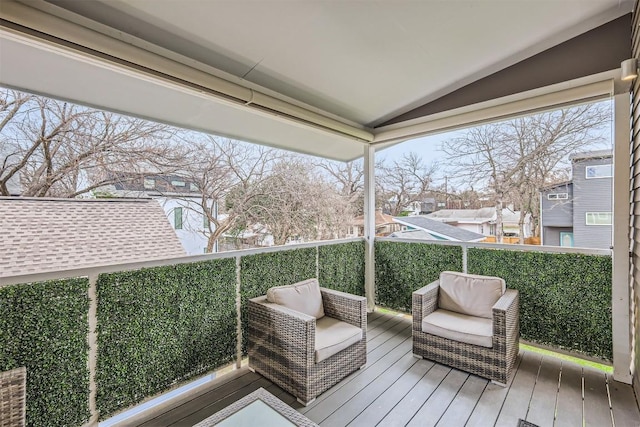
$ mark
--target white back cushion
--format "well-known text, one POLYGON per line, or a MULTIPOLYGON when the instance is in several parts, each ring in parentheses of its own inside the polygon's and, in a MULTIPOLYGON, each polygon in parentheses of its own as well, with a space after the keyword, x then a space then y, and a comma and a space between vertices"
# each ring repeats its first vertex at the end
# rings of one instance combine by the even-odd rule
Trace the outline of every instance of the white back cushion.
POLYGON ((317 279, 313 278, 290 285, 276 287, 270 288, 267 292, 267 301, 275 303, 296 311, 301 312, 319 319, 325 315, 320 291, 320 287, 317 279))
POLYGON ((447 271, 440 274, 440 285, 438 305, 439 308, 467 315, 488 318, 492 318, 492 307, 504 293, 506 289, 505 281, 501 278, 497 277, 474 275, 447 271))

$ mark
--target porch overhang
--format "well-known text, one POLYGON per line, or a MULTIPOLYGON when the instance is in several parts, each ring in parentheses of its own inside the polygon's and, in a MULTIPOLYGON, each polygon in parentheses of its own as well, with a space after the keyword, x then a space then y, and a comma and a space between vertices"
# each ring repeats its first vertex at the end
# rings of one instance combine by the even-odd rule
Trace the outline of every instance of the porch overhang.
POLYGON ((2 2, 0 9, 0 84, 7 86, 210 133, 346 162, 361 157, 369 143, 380 149, 411 138, 571 102, 592 100, 611 94, 611 79, 619 75, 619 61, 628 57, 628 16, 634 1, 599 0, 576 7, 569 2, 522 1, 514 8, 499 1, 431 3, 413 2, 328 4, 319 1, 287 2, 187 2, 106 1, 27 0, 2 2), (562 71, 532 82, 531 74, 573 51, 571 62, 562 64, 562 71), (510 82, 496 93, 496 82, 510 82), (594 58, 586 66, 584 58, 594 58))

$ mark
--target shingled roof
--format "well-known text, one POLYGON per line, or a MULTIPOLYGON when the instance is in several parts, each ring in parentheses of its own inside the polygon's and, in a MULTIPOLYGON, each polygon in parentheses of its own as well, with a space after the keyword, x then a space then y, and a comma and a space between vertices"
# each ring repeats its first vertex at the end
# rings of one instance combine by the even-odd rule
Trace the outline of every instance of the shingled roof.
POLYGON ((154 200, 99 199, 95 200, 0 197, 0 277, 113 264, 172 258, 186 255, 161 206, 154 200))
POLYGON ((427 218, 423 216, 409 216, 407 217, 398 217, 394 218, 395 221, 404 225, 417 229, 423 230, 438 237, 448 240, 468 242, 477 242, 486 238, 481 234, 466 230, 446 224, 442 222, 427 218))

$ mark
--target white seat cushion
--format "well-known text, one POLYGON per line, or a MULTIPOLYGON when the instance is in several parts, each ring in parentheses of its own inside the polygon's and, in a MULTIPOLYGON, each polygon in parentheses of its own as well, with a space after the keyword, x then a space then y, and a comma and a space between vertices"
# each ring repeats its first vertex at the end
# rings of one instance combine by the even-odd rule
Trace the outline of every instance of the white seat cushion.
POLYGON ((318 281, 314 278, 299 282, 294 284, 270 288, 267 292, 267 301, 284 306, 288 308, 314 317, 318 320, 325 315, 323 305, 322 298, 318 281))
POLYGON ((445 310, 438 309, 424 318, 422 322, 422 331, 434 335, 460 342, 491 348, 492 346, 493 329, 492 320, 480 317, 470 316, 445 310))
POLYGON ((438 307, 442 309, 472 316, 482 317, 492 319, 492 307, 504 293, 506 289, 505 281, 498 277, 474 275, 448 271, 441 273, 440 278, 438 303, 438 307))
POLYGON ((343 350, 361 340, 363 335, 362 329, 348 323, 337 320, 337 319, 326 316, 316 321, 315 352, 315 362, 318 363, 343 350))

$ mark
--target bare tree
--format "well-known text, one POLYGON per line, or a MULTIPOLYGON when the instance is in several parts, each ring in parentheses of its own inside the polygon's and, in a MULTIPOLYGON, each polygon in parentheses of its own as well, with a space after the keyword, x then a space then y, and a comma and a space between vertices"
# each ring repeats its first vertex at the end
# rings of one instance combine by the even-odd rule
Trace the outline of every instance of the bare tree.
POLYGON ((601 104, 587 104, 570 108, 519 118, 513 120, 471 128, 461 137, 452 139, 443 143, 442 149, 460 182, 483 183, 493 198, 496 211, 496 238, 498 242, 502 241, 502 209, 506 200, 510 198, 519 205, 521 213, 521 239, 523 235, 522 227, 526 213, 538 215, 537 196, 539 189, 549 183, 556 173, 565 166, 569 154, 577 150, 601 146, 605 141, 602 135, 602 126, 610 121, 610 110, 601 104))
POLYGON ((0 195, 10 195, 9 182, 17 183, 17 191, 20 195, 34 197, 76 197, 108 184, 112 184, 121 178, 112 171, 124 170, 128 171, 170 169, 175 165, 174 148, 170 143, 173 129, 165 125, 88 108, 39 96, 25 94, 14 90, 0 89, 0 195))
POLYGON ((253 211, 258 208, 254 199, 264 196, 262 183, 271 179, 273 165, 282 155, 277 150, 212 136, 189 133, 182 136, 183 143, 192 148, 180 173, 189 182, 195 184, 192 194, 198 194, 198 201, 193 201, 191 196, 174 196, 172 197, 185 199, 185 206, 204 215, 206 219, 204 233, 207 238, 207 252, 212 252, 216 242, 222 235, 235 228, 247 226, 253 211))
POLYGON ((435 165, 426 165, 420 156, 413 151, 402 156, 399 160, 395 160, 389 163, 384 161, 377 163, 376 172, 377 198, 382 201, 382 207, 392 215, 398 217, 405 207, 414 202, 422 202, 424 198, 428 193, 433 180, 433 176, 436 170, 435 165))
POLYGON ((337 189, 340 195, 351 205, 353 212, 353 216, 362 215, 364 210, 364 170, 362 161, 354 161, 345 163, 332 161, 324 161, 316 165, 327 173, 329 180, 337 189))
POLYGON ((293 239, 313 240, 343 237, 346 232, 346 225, 354 216, 353 205, 343 192, 344 188, 334 182, 327 181, 327 174, 315 167, 312 162, 300 156, 289 155, 275 163, 270 177, 259 184, 262 196, 253 199, 253 206, 247 211, 251 213, 250 223, 257 223, 265 225, 273 236, 275 244, 284 244, 293 239))

